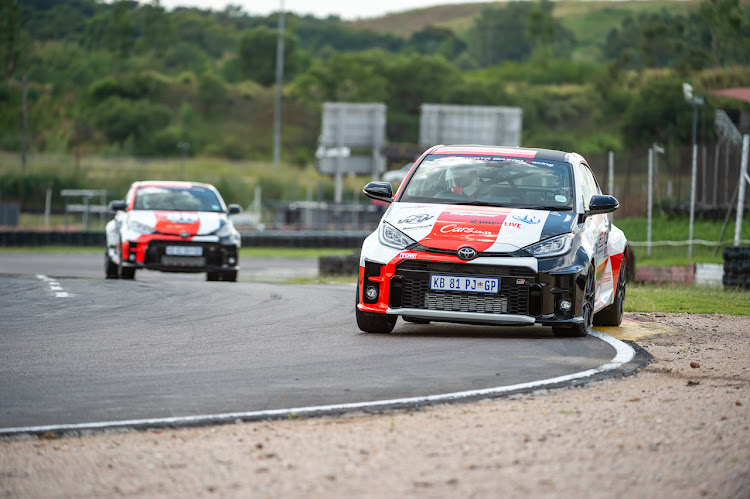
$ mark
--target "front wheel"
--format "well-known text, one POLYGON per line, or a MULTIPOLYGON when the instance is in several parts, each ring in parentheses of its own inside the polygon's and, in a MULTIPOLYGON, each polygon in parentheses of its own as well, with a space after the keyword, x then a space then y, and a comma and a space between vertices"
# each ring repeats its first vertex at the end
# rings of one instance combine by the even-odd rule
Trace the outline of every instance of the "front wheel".
POLYGON ((393 329, 397 321, 397 316, 390 316, 386 314, 373 313, 360 311, 358 307, 359 299, 358 291, 357 289, 355 308, 355 313, 357 324, 360 330, 367 333, 386 334, 390 333, 393 329))
POLYGON ((585 290, 582 311, 582 323, 566 327, 553 327, 553 335, 561 337, 583 337, 587 336, 591 329, 593 324, 594 309, 595 303, 595 272, 592 267, 588 273, 585 290))
POLYGON ((626 289, 626 274, 625 265, 621 265, 615 297, 613 303, 596 314, 594 318, 594 324, 601 326, 620 326, 624 315, 624 304, 626 289))
POLYGON ((105 250, 105 256, 104 254, 105 262, 105 273, 106 279, 118 279, 119 277, 118 269, 118 265, 111 260, 109 256, 108 250, 105 250))
POLYGON ((122 252, 122 241, 118 245, 119 249, 119 253, 120 261, 118 267, 118 274, 121 279, 128 280, 133 280, 135 277, 135 267, 127 267, 123 266, 123 261, 124 256, 122 252))

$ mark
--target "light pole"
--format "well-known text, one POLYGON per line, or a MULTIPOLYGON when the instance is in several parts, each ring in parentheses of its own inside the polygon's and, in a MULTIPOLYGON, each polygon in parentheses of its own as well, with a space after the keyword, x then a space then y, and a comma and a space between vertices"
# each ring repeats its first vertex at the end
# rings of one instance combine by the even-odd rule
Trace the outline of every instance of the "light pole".
POLYGON ((699 106, 703 106, 705 102, 704 96, 693 95, 693 90, 691 85, 687 83, 683 83, 683 91, 685 99, 688 104, 692 104, 693 108, 692 145, 692 162, 691 185, 690 213, 689 230, 689 241, 688 258, 692 258, 694 221, 696 196, 697 168, 697 110, 699 106))
POLYGON ((276 89, 274 107, 273 140, 273 169, 278 168, 281 156, 281 101, 282 93, 284 54, 284 36, 285 24, 284 1, 281 0, 278 22, 277 54, 276 61, 276 89))
POLYGON ((180 149, 181 153, 180 179, 181 180, 185 180, 185 157, 190 145, 189 143, 184 141, 180 141, 177 145, 178 149, 180 149))

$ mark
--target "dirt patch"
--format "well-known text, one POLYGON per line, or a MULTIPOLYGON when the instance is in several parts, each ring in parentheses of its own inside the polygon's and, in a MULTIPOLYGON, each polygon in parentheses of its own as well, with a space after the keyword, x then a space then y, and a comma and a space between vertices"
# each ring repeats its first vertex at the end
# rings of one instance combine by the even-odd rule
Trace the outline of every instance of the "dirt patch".
POLYGON ((492 496, 695 497, 747 498, 750 493, 750 317, 678 314, 638 314, 633 318, 653 320, 676 327, 681 333, 654 336, 638 341, 655 359, 635 376, 605 380, 581 387, 461 404, 374 415, 356 414, 343 417, 248 423, 207 428, 107 434, 74 438, 0 442, 0 497, 149 495, 153 496, 373 496, 488 497, 492 496))

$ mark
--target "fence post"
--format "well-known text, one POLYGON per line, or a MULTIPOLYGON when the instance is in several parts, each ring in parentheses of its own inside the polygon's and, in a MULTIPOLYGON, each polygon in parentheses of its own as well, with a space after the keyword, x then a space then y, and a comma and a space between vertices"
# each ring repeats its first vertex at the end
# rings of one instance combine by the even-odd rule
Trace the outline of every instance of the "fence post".
POLYGON ((748 150, 750 147, 750 135, 744 134, 743 141, 741 167, 739 182, 739 195, 737 205, 737 210, 734 242, 734 246, 739 246, 742 226, 746 187, 746 183, 750 183, 750 177, 748 174, 748 150))
POLYGON ((614 196, 614 152, 609 150, 608 159, 608 193, 610 196, 614 196))
POLYGON ((655 153, 654 148, 649 148, 648 153, 648 181, 647 204, 647 256, 650 257, 651 253, 652 227, 653 182, 653 170, 655 153))

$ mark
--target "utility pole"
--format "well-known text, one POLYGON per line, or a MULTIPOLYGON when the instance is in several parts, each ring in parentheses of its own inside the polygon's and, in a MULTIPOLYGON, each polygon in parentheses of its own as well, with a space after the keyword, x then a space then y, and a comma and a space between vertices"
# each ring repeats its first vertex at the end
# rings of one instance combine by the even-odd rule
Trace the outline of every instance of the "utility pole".
POLYGON ((27 161, 27 114, 28 116, 27 107, 28 107, 27 98, 28 78, 25 72, 22 78, 22 153, 21 162, 22 172, 25 176, 27 161))
POLYGON ((277 53, 276 62, 276 91, 274 108, 273 167, 275 170, 279 167, 281 152, 281 105, 283 77, 284 41, 285 18, 284 7, 284 0, 281 0, 278 24, 277 53))

